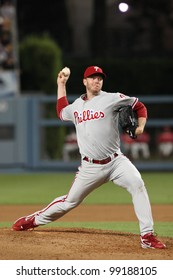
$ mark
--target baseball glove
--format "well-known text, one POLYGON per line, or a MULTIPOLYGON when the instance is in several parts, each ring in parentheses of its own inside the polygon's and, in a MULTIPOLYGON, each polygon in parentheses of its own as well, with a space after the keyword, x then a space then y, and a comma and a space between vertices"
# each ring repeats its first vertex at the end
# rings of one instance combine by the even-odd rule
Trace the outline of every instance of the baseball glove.
POLYGON ((134 111, 130 105, 122 107, 119 110, 119 123, 123 131, 126 133, 133 139, 137 138, 136 134, 135 136, 135 131, 138 125, 137 116, 136 112, 134 111))

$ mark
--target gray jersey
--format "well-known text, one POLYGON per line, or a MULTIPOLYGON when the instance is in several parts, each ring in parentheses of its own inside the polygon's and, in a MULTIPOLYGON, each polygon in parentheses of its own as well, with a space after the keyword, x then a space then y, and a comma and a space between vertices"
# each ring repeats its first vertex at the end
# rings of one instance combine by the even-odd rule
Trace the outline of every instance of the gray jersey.
POLYGON ((89 100, 85 100, 82 96, 77 99, 71 104, 64 108, 61 115, 62 120, 67 121, 71 121, 75 124, 78 142, 79 149, 82 157, 86 156, 92 159, 102 159, 107 157, 116 152, 116 153, 120 154, 120 142, 118 122, 118 113, 115 111, 122 106, 126 105, 130 105, 134 106, 138 100, 136 97, 130 97, 120 93, 109 93, 104 91, 100 91, 99 95, 96 96, 89 100))

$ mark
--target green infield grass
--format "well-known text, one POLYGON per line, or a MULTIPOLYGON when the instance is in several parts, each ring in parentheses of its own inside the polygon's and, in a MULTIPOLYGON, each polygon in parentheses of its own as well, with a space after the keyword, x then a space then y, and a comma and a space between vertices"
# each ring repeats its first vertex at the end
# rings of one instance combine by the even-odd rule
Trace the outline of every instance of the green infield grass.
MULTIPOLYGON (((46 204, 50 202, 55 198, 62 195, 66 194, 71 186, 74 178, 74 173, 30 173, 28 174, 0 174, 0 204, 46 204)), ((143 173, 142 176, 145 182, 149 195, 151 203, 156 204, 173 204, 173 173, 143 173)), ((91 193, 84 201, 84 203, 91 204, 127 204, 131 203, 131 197, 127 191, 115 185, 111 181, 102 186, 91 193)))
MULTIPOLYGON (((75 228, 79 228, 94 229, 109 230, 119 232, 123 232, 136 234, 140 234, 139 231, 139 227, 137 222, 106 222, 108 221, 102 222, 64 222, 58 221, 60 222, 54 222, 44 226, 41 227, 44 228, 52 227, 75 228)), ((173 239, 173 222, 155 222, 154 229, 155 227, 155 232, 160 236, 168 237, 172 237, 173 239)), ((3 227, 11 228, 12 224, 8 222, 0 222, 0 228, 5 228, 3 227)))
MULTIPOLYGON (((0 205, 25 204, 43 204, 47 205, 49 203, 55 198, 67 193, 74 179, 74 173, 28 173, 24 174, 0 174, 0 205)), ((163 173, 141 173, 145 183, 149 194, 150 200, 152 204, 173 204, 173 173, 163 173)), ((111 182, 109 182, 94 191, 85 199, 83 203, 88 204, 131 204, 131 197, 127 191, 115 185, 111 182)), ((87 222, 69 223, 59 221, 61 222, 55 222, 45 226, 45 227, 49 226, 91 228, 107 230, 113 230, 132 233, 139 234, 139 227, 137 222, 87 222)), ((155 229, 159 235, 173 237, 173 222, 155 222, 155 229)), ((11 223, 4 222, 1 218, 0 227, 11 227, 11 223)))

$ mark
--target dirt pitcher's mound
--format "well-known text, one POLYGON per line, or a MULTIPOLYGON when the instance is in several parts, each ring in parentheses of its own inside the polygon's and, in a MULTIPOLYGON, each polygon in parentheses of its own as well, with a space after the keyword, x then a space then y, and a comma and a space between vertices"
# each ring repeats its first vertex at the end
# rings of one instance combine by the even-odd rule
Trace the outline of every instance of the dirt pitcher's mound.
POLYGON ((122 260, 120 259, 129 260, 138 259, 157 260, 161 259, 164 260, 173 259, 173 243, 171 238, 161 238, 167 244, 167 249, 158 250, 144 249, 140 248, 139 235, 110 231, 97 230, 93 229, 73 228, 37 228, 33 231, 21 232, 15 232, 8 229, 1 229, 0 234, 0 244, 1 248, 0 255, 0 259, 11 260, 67 260, 122 260))
MULTIPOLYGON (((167 248, 161 250, 141 249, 140 244, 139 235, 118 232, 92 229, 76 228, 49 228, 45 226, 43 227, 39 227, 32 231, 15 232, 8 228, 0 228, 0 259, 3 260, 122 260, 120 259, 129 260, 143 259, 150 260, 173 260, 173 238, 164 237, 160 239, 166 244, 167 248)), ((134 212, 132 205, 81 205, 60 219, 63 221, 74 221, 72 222, 85 221, 137 221, 134 212)), ((8 221, 12 223, 21 216, 28 215, 44 207, 40 205, 18 205, 8 206, 2 205, 0 208, 0 213, 4 215, 0 219, 2 221, 8 221)), ((173 205, 154 205, 153 208, 154 221, 172 221, 173 205)))

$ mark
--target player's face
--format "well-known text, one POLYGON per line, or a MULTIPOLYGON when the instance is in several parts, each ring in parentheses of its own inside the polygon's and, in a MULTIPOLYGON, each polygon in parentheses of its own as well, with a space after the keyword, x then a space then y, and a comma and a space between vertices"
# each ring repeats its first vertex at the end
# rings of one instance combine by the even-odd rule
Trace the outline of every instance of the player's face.
POLYGON ((88 77, 83 81, 87 91, 87 93, 89 93, 94 96, 95 95, 97 95, 101 89, 103 85, 103 79, 101 75, 93 75, 89 77, 88 77))

